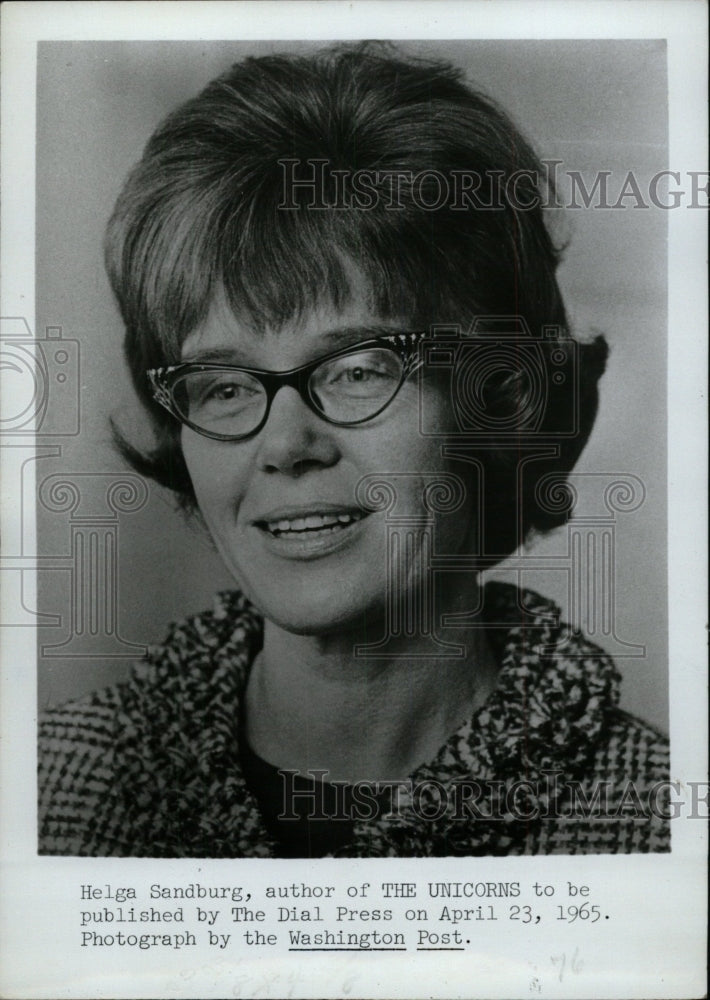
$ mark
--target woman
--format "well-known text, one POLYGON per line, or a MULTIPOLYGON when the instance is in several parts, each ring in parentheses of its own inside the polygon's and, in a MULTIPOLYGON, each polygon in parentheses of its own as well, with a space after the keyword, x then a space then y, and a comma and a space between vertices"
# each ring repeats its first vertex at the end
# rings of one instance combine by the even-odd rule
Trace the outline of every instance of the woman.
POLYGON ((107 230, 106 263, 126 328, 126 355, 137 391, 153 420, 157 447, 146 456, 121 439, 122 449, 139 471, 171 489, 205 523, 239 590, 219 595, 212 611, 182 623, 136 669, 130 681, 46 714, 42 724, 40 848, 43 853, 146 856, 392 856, 655 851, 668 849, 668 827, 657 791, 669 775, 665 745, 653 729, 617 710, 618 674, 606 654, 560 624, 556 607, 536 594, 477 579, 530 536, 565 523, 570 505, 549 502, 550 483, 559 490, 589 437, 606 356, 604 340, 579 345, 571 339, 555 273, 559 258, 543 221, 544 172, 534 153, 505 115, 446 65, 404 58, 381 45, 333 48, 312 57, 268 56, 239 63, 163 122, 125 185, 107 230))

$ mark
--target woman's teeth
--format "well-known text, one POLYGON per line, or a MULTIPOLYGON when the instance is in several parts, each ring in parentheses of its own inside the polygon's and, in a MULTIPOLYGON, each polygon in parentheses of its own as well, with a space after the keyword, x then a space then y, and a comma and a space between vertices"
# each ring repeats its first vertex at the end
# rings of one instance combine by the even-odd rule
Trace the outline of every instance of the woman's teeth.
POLYGON ((359 512, 344 512, 335 514, 310 515, 291 519, 282 519, 265 523, 267 530, 273 534, 278 535, 285 533, 300 533, 312 531, 338 530, 361 519, 364 515, 359 512))

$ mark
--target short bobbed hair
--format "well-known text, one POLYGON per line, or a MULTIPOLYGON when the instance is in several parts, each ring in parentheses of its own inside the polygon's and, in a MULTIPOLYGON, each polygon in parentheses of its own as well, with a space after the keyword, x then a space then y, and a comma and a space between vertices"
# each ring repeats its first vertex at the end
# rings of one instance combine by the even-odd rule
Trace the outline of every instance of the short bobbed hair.
MULTIPOLYGON (((256 331, 280 327, 326 300, 337 309, 351 296, 349 265, 354 264, 368 284, 373 308, 383 317, 407 317, 412 330, 445 325, 486 337, 480 317, 517 317, 546 369, 544 411, 537 418, 534 432, 549 445, 544 459, 521 464, 515 448, 486 446, 480 453, 480 498, 486 512, 484 554, 502 559, 532 532, 543 532, 566 522, 568 505, 541 501, 539 482, 554 473, 563 482, 586 443, 597 409, 597 383, 605 367, 607 348, 602 337, 580 345, 572 342, 556 276, 559 254, 544 222, 539 188, 545 175, 534 151, 502 109, 466 84, 462 72, 443 62, 411 58, 380 42, 330 47, 310 56, 274 55, 244 59, 171 114, 156 130, 121 192, 107 228, 105 254, 108 275, 126 328, 125 352, 137 393, 150 414, 156 435, 156 449, 144 454, 119 437, 120 447, 138 471, 175 491, 184 507, 195 508, 195 495, 180 447, 179 425, 152 397, 145 370, 179 362, 182 342, 205 318, 219 290, 233 311, 256 331), (441 179, 465 178, 455 196, 441 197, 441 179), (560 344, 575 346, 564 355, 567 372, 560 372, 560 344), (515 176, 514 199, 506 181, 515 176), (477 194, 471 178, 482 179, 477 194)), ((521 397, 521 378, 509 373, 497 385, 497 399, 521 397)))

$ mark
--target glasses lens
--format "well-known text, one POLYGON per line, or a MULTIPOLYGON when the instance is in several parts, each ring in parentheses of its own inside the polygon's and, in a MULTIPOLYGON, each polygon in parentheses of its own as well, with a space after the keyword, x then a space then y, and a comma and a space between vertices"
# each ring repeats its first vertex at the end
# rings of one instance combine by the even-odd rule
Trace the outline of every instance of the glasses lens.
POLYGON ((189 372, 177 379, 173 386, 173 400, 179 414, 192 424, 208 432, 226 436, 247 434, 256 428, 263 417, 267 403, 266 391, 258 380, 246 372, 210 370, 189 372))
POLYGON ((315 403, 327 418, 344 423, 354 423, 375 415, 391 401, 396 394, 402 381, 403 364, 398 354, 385 348, 372 348, 327 360, 312 373, 309 385, 310 394, 315 403))

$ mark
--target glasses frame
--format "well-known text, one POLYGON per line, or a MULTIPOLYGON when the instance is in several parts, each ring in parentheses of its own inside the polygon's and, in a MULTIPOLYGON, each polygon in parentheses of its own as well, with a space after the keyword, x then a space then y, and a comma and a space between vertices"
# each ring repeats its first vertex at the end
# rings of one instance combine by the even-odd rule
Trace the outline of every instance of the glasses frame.
POLYGON ((316 359, 304 365, 285 371, 271 371, 221 363, 198 363, 188 362, 172 366, 150 369, 146 373, 150 383, 154 400, 167 410, 175 419, 205 437, 222 441, 243 441, 255 436, 267 422, 273 400, 283 386, 294 388, 309 409, 326 422, 338 426, 357 426, 374 419, 392 403, 404 383, 419 367, 418 348, 422 340, 429 335, 425 331, 400 331, 367 339, 316 359), (327 416, 319 407, 310 390, 311 375, 323 364, 374 347, 388 349, 397 354, 403 363, 400 380, 390 399, 374 413, 355 421, 339 421, 327 416), (242 372, 255 378, 262 386, 266 395, 266 406, 263 416, 256 427, 244 434, 232 435, 209 431, 191 421, 179 412, 174 402, 173 389, 179 378, 189 373, 211 371, 242 372))

